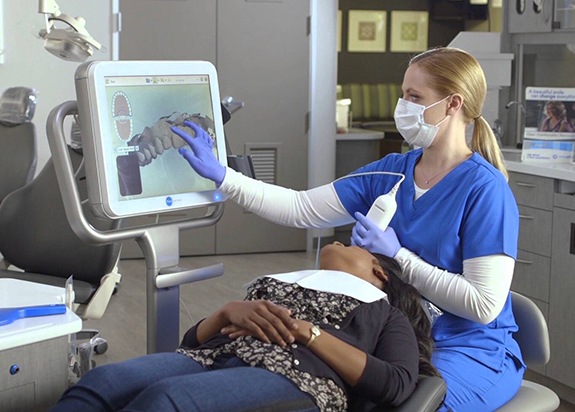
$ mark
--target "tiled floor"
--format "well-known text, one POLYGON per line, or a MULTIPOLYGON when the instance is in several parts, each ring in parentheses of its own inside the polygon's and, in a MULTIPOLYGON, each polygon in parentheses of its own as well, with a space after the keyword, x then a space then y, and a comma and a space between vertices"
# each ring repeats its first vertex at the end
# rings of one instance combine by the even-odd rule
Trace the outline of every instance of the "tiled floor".
MULTIPOLYGON (((302 252, 276 253, 241 255, 194 257, 181 259, 180 265, 184 267, 197 268, 221 262, 225 265, 225 274, 220 277, 182 286, 180 290, 180 330, 181 334, 198 320, 206 316, 226 302, 233 299, 241 299, 244 295, 242 286, 257 276, 264 274, 282 272, 315 267, 315 255, 302 252)), ((122 282, 117 294, 112 299, 102 319, 84 322, 85 327, 98 329, 108 341, 109 348, 106 353, 95 357, 97 364, 104 364, 146 354, 145 281, 146 268, 144 260, 122 260, 119 266, 122 282)), ((563 401, 557 412, 575 412, 575 406, 563 401)))

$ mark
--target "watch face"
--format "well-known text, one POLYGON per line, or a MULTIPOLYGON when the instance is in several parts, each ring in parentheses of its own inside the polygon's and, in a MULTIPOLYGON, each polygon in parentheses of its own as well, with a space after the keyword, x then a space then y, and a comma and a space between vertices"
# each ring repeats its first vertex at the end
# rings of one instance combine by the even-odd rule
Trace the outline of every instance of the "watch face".
POLYGON ((319 327, 315 325, 312 325, 310 329, 310 333, 311 335, 309 339, 306 344, 306 347, 309 347, 314 341, 317 337, 321 335, 321 331, 319 327))

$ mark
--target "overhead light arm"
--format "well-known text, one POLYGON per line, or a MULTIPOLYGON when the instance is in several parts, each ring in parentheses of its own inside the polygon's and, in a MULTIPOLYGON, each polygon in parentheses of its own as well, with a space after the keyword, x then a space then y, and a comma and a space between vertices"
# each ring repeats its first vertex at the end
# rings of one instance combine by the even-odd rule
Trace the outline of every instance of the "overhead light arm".
POLYGON ((39 34, 44 40, 44 45, 47 50, 53 54, 65 60, 81 62, 92 56, 94 49, 100 50, 101 44, 94 39, 85 28, 86 20, 81 17, 74 18, 62 13, 61 12, 55 0, 39 0, 38 12, 45 15, 45 20, 46 28, 41 30, 39 34), (64 24, 68 27, 62 28, 55 28, 56 21, 64 24))
POLYGON ((38 12, 44 14, 48 14, 52 15, 57 16, 60 14, 60 10, 55 0, 39 0, 39 6, 38 12))

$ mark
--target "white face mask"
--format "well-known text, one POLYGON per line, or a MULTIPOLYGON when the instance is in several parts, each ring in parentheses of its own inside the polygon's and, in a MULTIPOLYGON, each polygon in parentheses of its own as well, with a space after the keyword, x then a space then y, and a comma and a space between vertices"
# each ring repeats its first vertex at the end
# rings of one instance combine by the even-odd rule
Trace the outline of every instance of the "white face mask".
POLYGON ((432 143, 439 129, 439 125, 447 119, 448 115, 436 125, 426 124, 424 118, 424 111, 436 105, 450 97, 449 95, 443 99, 428 106, 425 106, 408 101, 399 97, 394 113, 394 117, 397 129, 404 139, 411 145, 424 148, 428 148, 432 143))

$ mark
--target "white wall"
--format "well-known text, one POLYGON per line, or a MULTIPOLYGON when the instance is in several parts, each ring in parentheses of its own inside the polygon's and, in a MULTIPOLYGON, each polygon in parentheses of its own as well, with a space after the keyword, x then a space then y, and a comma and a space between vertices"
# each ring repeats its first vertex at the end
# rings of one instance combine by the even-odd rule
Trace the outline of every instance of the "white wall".
MULTIPOLYGON (((61 60, 43 49, 43 40, 38 37, 39 30, 45 27, 44 16, 38 13, 38 0, 0 0, 3 8, 2 28, 4 40, 4 64, 0 64, 0 93, 9 87, 18 86, 32 87, 38 91, 38 101, 34 118, 38 136, 38 172, 50 156, 45 130, 46 118, 53 107, 67 100, 75 100, 74 72, 79 63, 61 60)), ((57 0, 61 12, 73 17, 82 16, 87 20, 86 28, 95 39, 103 45, 102 51, 95 51, 94 60, 110 60, 112 55, 111 17, 112 13, 112 3, 118 0, 57 0)))

